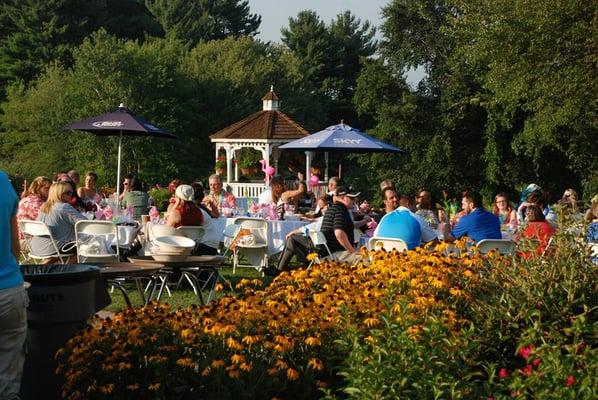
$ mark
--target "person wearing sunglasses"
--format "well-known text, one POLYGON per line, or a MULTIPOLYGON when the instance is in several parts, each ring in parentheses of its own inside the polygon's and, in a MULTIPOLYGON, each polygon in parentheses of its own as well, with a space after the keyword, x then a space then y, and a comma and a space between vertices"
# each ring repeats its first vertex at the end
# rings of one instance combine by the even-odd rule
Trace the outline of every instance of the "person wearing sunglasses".
POLYGON ((62 171, 58 173, 57 172, 54 182, 64 182, 69 184, 74 194, 71 198, 69 202, 76 210, 80 212, 89 211, 95 211, 95 205, 90 203, 86 204, 81 198, 77 192, 76 184, 68 173, 62 171))
MULTIPOLYGON (((42 206, 39 213, 38 220, 43 222, 48 226, 59 249, 75 240, 74 230, 74 226, 77 221, 87 219, 71 205, 71 201, 77 195, 68 182, 55 182, 50 187, 47 200, 42 206)), ((49 238, 36 236, 31 240, 31 250, 34 255, 39 256, 50 256, 55 253, 51 240, 49 238)), ((58 262, 57 258, 53 257, 49 257, 44 260, 45 264, 58 262)), ((74 256, 68 262, 76 262, 76 256, 74 256)))

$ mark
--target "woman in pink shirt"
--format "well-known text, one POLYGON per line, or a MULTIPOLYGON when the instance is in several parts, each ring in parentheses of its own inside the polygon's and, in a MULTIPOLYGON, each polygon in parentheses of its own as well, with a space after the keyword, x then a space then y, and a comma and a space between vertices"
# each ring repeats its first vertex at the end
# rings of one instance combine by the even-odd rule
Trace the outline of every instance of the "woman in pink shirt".
POLYGON ((27 190, 22 193, 18 206, 17 215, 16 213, 17 220, 37 220, 40 208, 46 200, 48 196, 48 192, 52 182, 48 177, 40 176, 33 180, 27 190))

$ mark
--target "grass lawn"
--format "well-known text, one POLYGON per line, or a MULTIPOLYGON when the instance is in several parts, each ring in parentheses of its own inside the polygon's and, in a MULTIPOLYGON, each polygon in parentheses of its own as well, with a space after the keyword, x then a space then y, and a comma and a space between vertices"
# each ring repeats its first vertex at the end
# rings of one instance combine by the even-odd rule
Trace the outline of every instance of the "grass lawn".
MULTIPOLYGON (((193 304, 199 304, 199 300, 187 283, 182 289, 171 289, 171 297, 164 291, 161 300, 162 303, 168 303, 172 309, 184 308, 193 304)), ((235 276, 231 266, 223 266, 220 270, 221 275, 226 279, 230 280, 233 287, 242 279, 246 278, 250 279, 259 278, 263 280, 265 284, 269 284, 273 278, 266 276, 262 277, 262 274, 253 268, 237 268, 235 276)), ((116 312, 125 309, 126 305, 123 297, 120 291, 115 288, 111 294, 112 304, 105 308, 104 311, 116 312)), ((125 284, 130 300, 134 307, 142 305, 139 294, 134 284, 125 284)), ((224 289, 214 294, 214 299, 227 295, 232 293, 228 285, 224 285, 224 289)), ((207 298, 209 292, 202 292, 204 298, 207 298)))

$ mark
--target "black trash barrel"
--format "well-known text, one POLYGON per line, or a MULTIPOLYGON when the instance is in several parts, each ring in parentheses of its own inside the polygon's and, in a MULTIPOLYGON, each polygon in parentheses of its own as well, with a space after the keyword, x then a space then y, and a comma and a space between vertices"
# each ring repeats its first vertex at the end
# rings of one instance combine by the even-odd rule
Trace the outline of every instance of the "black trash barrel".
POLYGON ((64 265, 22 265, 21 270, 25 280, 31 284, 28 292, 30 303, 27 312, 28 326, 26 344, 27 350, 21 386, 21 395, 23 399, 61 399, 60 390, 63 380, 55 375, 56 364, 54 356, 58 349, 79 330, 85 327, 88 319, 98 311, 110 304, 110 298, 105 285, 100 275, 100 267, 82 264, 64 265))

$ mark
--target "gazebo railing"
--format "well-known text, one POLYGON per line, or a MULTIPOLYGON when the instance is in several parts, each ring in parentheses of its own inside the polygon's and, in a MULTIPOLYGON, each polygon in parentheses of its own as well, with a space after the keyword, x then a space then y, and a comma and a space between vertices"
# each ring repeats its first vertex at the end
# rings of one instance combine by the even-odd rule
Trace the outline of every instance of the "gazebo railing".
POLYGON ((231 182, 226 184, 226 185, 230 186, 230 189, 235 197, 259 197, 260 194, 267 189, 265 183, 255 183, 235 182, 231 182))
MULTIPOLYGON (((261 193, 267 189, 265 183, 232 182, 224 184, 229 187, 234 196, 238 198, 244 197, 251 198, 257 198, 261 193)), ((327 190, 327 186, 326 182, 321 182, 318 186, 313 188, 314 195, 317 197, 322 194, 325 194, 327 190)), ((287 189, 294 189, 294 185, 292 188, 287 181, 287 189)))

